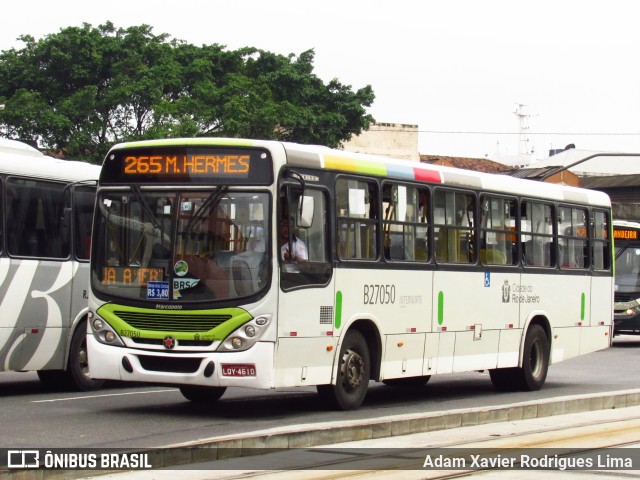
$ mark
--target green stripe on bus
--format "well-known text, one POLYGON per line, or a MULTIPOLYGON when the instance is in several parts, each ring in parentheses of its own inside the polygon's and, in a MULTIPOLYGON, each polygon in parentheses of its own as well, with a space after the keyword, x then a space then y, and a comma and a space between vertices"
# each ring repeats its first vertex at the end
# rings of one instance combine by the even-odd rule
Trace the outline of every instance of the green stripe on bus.
POLYGON ((342 294, 341 290, 336 292, 335 307, 335 329, 339 329, 341 325, 342 305, 342 294))
POLYGON ((584 321, 585 317, 585 311, 586 297, 584 291, 581 296, 581 321, 584 321))
POLYGON ((442 326, 444 319, 444 294, 441 290, 438 294, 438 324, 442 326))

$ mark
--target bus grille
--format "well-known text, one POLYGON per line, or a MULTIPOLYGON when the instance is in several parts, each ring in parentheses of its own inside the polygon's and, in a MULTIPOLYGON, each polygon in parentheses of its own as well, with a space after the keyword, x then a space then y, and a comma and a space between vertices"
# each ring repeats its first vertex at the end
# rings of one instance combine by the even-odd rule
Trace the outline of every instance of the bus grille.
POLYGON ((155 313, 120 311, 112 312, 132 327, 137 329, 151 331, 192 332, 203 332, 208 331, 220 325, 232 317, 227 315, 193 314, 186 313, 169 315, 161 313, 155 313))
POLYGON ((182 373, 194 373, 199 369, 202 359, 200 358, 159 357, 153 356, 139 355, 138 358, 142 367, 148 371, 182 373))

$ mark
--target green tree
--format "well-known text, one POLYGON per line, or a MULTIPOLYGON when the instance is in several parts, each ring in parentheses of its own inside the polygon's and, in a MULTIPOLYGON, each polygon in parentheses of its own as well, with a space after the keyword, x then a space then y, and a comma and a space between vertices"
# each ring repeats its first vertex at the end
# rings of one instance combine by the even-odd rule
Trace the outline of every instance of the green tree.
POLYGON ((78 27, 68 27, 37 41, 29 35, 21 36, 25 48, 0 52, 0 124, 10 138, 39 143, 43 147, 70 157, 99 161, 113 143, 148 138, 222 136, 274 139, 336 146, 369 127, 373 118, 365 112, 375 98, 370 85, 356 91, 334 79, 325 85, 313 72, 314 50, 285 56, 249 47, 231 51, 218 44, 198 46, 170 38, 167 34, 155 35, 148 24, 117 30, 111 22, 95 28, 88 24, 78 27))

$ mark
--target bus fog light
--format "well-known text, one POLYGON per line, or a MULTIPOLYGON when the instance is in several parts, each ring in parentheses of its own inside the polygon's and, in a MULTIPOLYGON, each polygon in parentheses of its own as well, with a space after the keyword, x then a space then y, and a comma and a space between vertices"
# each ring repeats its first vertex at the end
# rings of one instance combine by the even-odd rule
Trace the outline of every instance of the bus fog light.
POLYGON ((256 329, 253 325, 249 325, 245 328, 245 332, 248 337, 254 337, 256 334, 256 329))
POLYGON ((238 349, 242 348, 243 343, 242 339, 238 337, 234 337, 231 341, 232 346, 236 349, 238 349))

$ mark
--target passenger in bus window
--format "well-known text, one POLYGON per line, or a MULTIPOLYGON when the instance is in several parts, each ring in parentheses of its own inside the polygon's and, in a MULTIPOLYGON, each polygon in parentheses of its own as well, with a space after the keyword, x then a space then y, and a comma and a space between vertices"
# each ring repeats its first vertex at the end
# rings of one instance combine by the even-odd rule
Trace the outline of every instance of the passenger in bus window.
POLYGON ((286 218, 280 221, 280 240, 281 256, 284 261, 308 261, 308 252, 306 244, 293 233, 291 243, 293 251, 293 258, 289 249, 289 223, 286 218))

